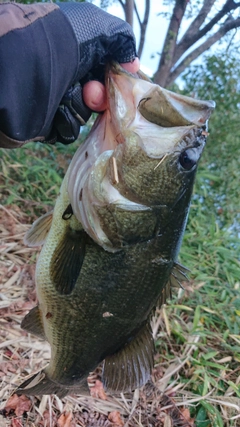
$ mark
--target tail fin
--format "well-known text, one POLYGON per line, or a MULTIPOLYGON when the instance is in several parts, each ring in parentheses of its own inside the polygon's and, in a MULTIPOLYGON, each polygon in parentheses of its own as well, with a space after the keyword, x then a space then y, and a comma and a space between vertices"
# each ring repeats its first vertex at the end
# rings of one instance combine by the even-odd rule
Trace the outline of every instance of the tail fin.
POLYGON ((68 387, 55 382, 51 379, 46 371, 43 370, 31 376, 20 385, 14 392, 19 395, 23 394, 27 396, 38 395, 52 394, 56 394, 60 398, 64 398, 67 394, 76 393, 85 395, 89 395, 89 390, 86 379, 79 384, 68 387))

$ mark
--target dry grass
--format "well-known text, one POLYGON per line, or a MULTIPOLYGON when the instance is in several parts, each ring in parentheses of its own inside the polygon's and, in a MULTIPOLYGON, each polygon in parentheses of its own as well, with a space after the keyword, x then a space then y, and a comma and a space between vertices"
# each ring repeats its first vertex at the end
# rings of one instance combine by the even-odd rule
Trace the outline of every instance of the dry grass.
MULTIPOLYGON (((51 427, 100 426, 111 427, 129 426, 150 427, 193 426, 194 422, 187 407, 194 405, 203 400, 209 404, 217 404, 226 419, 232 419, 233 425, 238 425, 240 410, 240 400, 230 388, 224 396, 219 396, 213 386, 202 397, 191 393, 185 383, 181 381, 179 373, 183 370, 187 371, 192 369, 191 360, 194 352, 202 339, 201 334, 191 333, 188 324, 186 334, 187 338, 179 353, 173 351, 174 356, 169 363, 164 362, 156 364, 154 372, 153 383, 149 384, 142 390, 136 390, 133 395, 110 396, 103 394, 100 388, 100 398, 71 395, 61 400, 55 396, 48 396, 27 398, 14 396, 10 397, 17 385, 29 374, 40 369, 47 364, 50 353, 48 344, 21 330, 20 323, 24 316, 36 303, 36 297, 34 283, 34 276, 36 257, 36 250, 24 247, 22 241, 24 235, 29 226, 29 217, 16 206, 0 206, 1 227, 0 265, 1 269, 0 284, 1 336, 0 341, 1 355, 0 353, 1 403, 0 426, 25 427, 51 427)), ((171 343, 171 321, 167 310, 164 308, 157 313, 153 323, 153 330, 156 338, 163 337, 171 343)), ((235 377, 236 385, 240 383, 240 372, 237 367, 235 377)), ((230 362, 227 356, 223 362, 230 362)), ((193 291, 189 284, 188 291, 193 291)))

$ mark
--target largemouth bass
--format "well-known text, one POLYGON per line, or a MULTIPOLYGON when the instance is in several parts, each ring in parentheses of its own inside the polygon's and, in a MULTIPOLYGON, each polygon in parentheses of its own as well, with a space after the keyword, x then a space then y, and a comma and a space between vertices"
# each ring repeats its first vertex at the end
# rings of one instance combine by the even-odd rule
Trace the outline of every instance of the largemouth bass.
POLYGON ((21 327, 49 341, 51 348, 51 357, 48 367, 27 379, 17 390, 18 394, 37 395, 53 393, 62 396, 72 392, 86 390, 86 377, 104 360, 103 382, 107 390, 114 392, 132 390, 143 385, 149 380, 153 364, 154 345, 150 325, 151 313, 159 302, 164 302, 172 284, 185 278, 185 269, 177 264, 177 258, 186 223, 196 170, 205 144, 207 121, 214 107, 213 101, 198 101, 169 92, 150 82, 127 73, 118 66, 112 65, 107 72, 106 85, 108 96, 108 108, 96 121, 85 143, 78 148, 64 179, 53 213, 47 214, 35 222, 26 237, 26 242, 33 246, 45 242, 38 260, 36 270, 36 284, 39 304, 23 320, 21 327))

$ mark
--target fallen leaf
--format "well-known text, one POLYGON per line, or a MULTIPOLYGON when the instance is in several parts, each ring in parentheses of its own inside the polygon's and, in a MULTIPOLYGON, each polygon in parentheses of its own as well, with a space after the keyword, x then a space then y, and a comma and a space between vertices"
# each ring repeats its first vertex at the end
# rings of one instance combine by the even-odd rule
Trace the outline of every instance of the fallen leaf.
POLYGON ((23 425, 20 421, 19 419, 15 418, 11 420, 11 424, 10 427, 23 427, 23 425))
POLYGON ((12 373, 16 372, 16 370, 14 366, 13 367, 13 363, 7 362, 1 362, 0 365, 0 371, 1 371, 5 374, 6 374, 7 376, 8 372, 12 372, 12 373))
POLYGON ((190 412, 188 408, 183 408, 182 410, 181 408, 181 413, 183 417, 187 420, 191 419, 190 418, 190 412))
POLYGON ((124 425, 124 421, 122 419, 119 411, 113 411, 109 413, 108 417, 109 421, 111 421, 113 423, 113 427, 123 427, 124 425))
POLYGON ((72 413, 70 412, 65 412, 67 413, 63 413, 59 418, 57 422, 57 426, 60 427, 72 427, 71 425, 72 417, 72 413))
POLYGON ((8 400, 4 409, 8 413, 12 411, 18 416, 20 416, 29 411, 32 405, 32 404, 31 400, 24 395, 18 396, 17 394, 13 394, 8 400))
POLYGON ((107 396, 105 392, 103 387, 103 383, 99 380, 96 380, 95 385, 91 386, 90 389, 90 393, 92 397, 97 398, 104 400, 107 400, 107 396))
POLYGON ((182 408, 184 409, 180 409, 181 415, 182 418, 189 423, 189 426, 194 426, 194 419, 190 417, 190 412, 188 408, 182 408))

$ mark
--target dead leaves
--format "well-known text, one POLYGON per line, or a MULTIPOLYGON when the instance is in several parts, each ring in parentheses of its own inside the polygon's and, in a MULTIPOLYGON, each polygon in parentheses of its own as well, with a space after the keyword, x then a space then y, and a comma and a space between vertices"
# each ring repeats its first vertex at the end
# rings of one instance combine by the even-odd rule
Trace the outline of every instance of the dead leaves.
POLYGON ((21 421, 17 418, 13 418, 11 421, 11 423, 10 427, 23 427, 23 425, 21 421))
POLYGON ((103 400, 107 400, 107 396, 104 390, 102 382, 100 380, 96 380, 94 386, 93 384, 90 388, 90 393, 92 397, 97 398, 103 400))
POLYGON ((119 411, 111 411, 108 416, 108 420, 113 423, 112 426, 113 427, 122 427, 124 426, 124 422, 121 416, 119 411))
POLYGON ((13 394, 8 400, 5 407, 3 411, 4 411, 5 415, 7 416, 14 413, 17 416, 21 416, 25 413, 29 411, 30 411, 32 404, 31 400, 27 397, 24 395, 18 396, 17 394, 13 394))
POLYGON ((160 413, 159 417, 158 418, 163 422, 163 426, 166 427, 170 426, 181 427, 194 427, 194 419, 191 418, 189 409, 184 407, 180 407, 176 406, 174 399, 166 395, 163 395, 161 401, 161 406, 163 409, 160 413), (165 408, 166 406, 166 410, 164 410, 164 406, 165 408))
POLYGON ((72 412, 65 412, 67 413, 63 413, 59 418, 57 422, 57 427, 74 427, 72 422, 73 416, 72 417, 72 412))
POLYGON ((181 416, 183 419, 185 421, 189 423, 189 426, 194 427, 195 423, 194 425, 194 419, 190 417, 190 412, 188 408, 183 408, 179 411, 181 411, 181 416))

